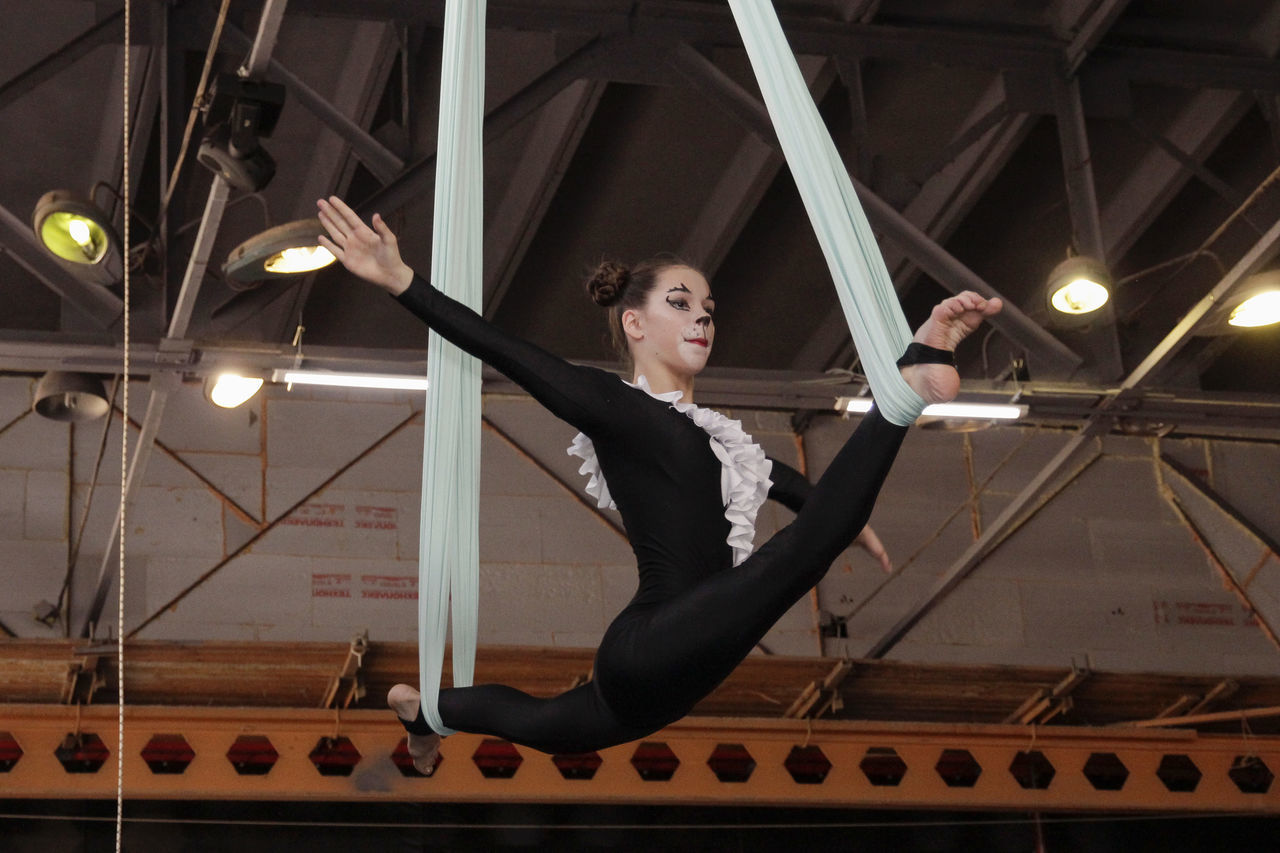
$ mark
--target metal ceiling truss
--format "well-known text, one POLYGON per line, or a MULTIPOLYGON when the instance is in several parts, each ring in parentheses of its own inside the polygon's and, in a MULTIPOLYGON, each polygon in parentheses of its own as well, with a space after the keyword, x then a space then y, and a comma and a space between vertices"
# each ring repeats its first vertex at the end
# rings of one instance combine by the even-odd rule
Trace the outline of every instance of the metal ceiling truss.
MULTIPOLYGON (((988 297, 999 296, 997 291, 956 259, 865 185, 854 179, 854 186, 872 225, 892 240, 906 247, 912 258, 951 291, 974 290, 988 297)), ((776 150, 779 146, 766 107, 754 96, 706 60, 699 61, 691 47, 676 51, 683 72, 700 79, 706 90, 715 93, 717 103, 728 105, 726 109, 736 119, 776 150)), ((1010 303, 1003 312, 990 320, 993 326, 1031 353, 1037 364, 1044 365, 1046 375, 1063 375, 1078 366, 1082 359, 1010 303)))
MULTIPOLYGON (((1124 8, 1122 3, 1106 2, 1081 20, 1076 34, 1081 45, 1068 52, 1065 40, 1049 36, 1017 35, 931 27, 852 22, 821 12, 799 11, 782 2, 779 13, 790 42, 796 53, 952 65, 998 70, 1017 69, 1060 72, 1080 66, 1083 45, 1098 45, 1090 54, 1090 64, 1105 65, 1107 73, 1134 79, 1195 88, 1225 88, 1240 91, 1280 92, 1280 68, 1262 58, 1227 54, 1099 45, 1099 41, 1124 8)), ((707 47, 741 47, 738 29, 727 7, 663 0, 636 3, 631 0, 579 0, 550 4, 534 0, 489 0, 486 19, 489 27, 597 35, 627 34, 675 42, 684 41, 707 47)), ((355 8, 343 0, 293 0, 294 11, 337 17, 370 17, 439 25, 443 22, 444 0, 385 0, 355 8)), ((1064 0, 1058 18, 1064 23, 1089 12, 1089 4, 1064 0)))
POLYGON ((50 256, 38 242, 29 224, 0 204, 0 243, 9 257, 41 283, 59 295, 66 303, 79 311, 95 325, 105 329, 112 327, 123 315, 123 301, 104 287, 89 284, 78 278, 50 256))
MULTIPOLYGON (((152 706, 132 709, 124 736, 123 792, 130 799, 310 800, 474 802, 478 801, 730 805, 748 800, 760 806, 967 808, 1036 811, 1277 813, 1280 809, 1280 790, 1273 781, 1280 764, 1280 737, 1208 735, 1170 729, 1040 727, 1030 739, 1026 726, 688 718, 641 741, 582 755, 550 756, 479 735, 458 734, 445 739, 435 774, 426 778, 413 771, 404 747, 404 732, 387 711, 243 708, 223 709, 152 706)), ((0 705, 0 749, 5 750, 0 798, 109 799, 116 787, 117 728, 112 706, 0 705)))
MULTIPOLYGON (((1249 395, 1191 391, 1175 395, 1159 390, 1133 389, 1113 416, 1127 431, 1141 433, 1280 438, 1280 401, 1249 395)), ((860 396, 865 386, 851 377, 816 371, 710 368, 699 377, 699 397, 709 405, 787 411, 833 411, 837 397, 860 396)), ((219 345, 188 339, 157 344, 144 342, 133 347, 132 374, 137 378, 152 377, 159 381, 167 373, 184 382, 200 382, 225 370, 238 369, 265 375, 296 366, 296 351, 285 345, 219 345)), ((1033 382, 1020 384, 968 382, 962 388, 962 399, 974 402, 1008 403, 1013 396, 1030 410, 1020 423, 1071 428, 1096 410, 1100 402, 1118 395, 1118 386, 1033 382)), ((16 337, 0 337, 0 361, 12 372, 36 375, 52 369, 105 374, 118 370, 123 356, 119 345, 82 334, 29 333, 16 337)), ((307 348, 307 367, 342 372, 424 374, 425 356, 418 350, 314 346, 307 348)), ((524 391, 492 369, 484 369, 484 394, 524 396, 524 391)), ((617 369, 617 364, 596 363, 602 369, 617 369)))
POLYGON ((976 567, 1034 500, 1043 488, 1085 443, 1109 430, 1117 417, 1123 415, 1130 393, 1149 383, 1169 364, 1180 349, 1187 344, 1199 324, 1252 274, 1260 269, 1280 251, 1280 222, 1276 222, 1262 237, 1200 302, 1196 304, 1153 350, 1124 380, 1116 393, 1101 400, 1084 426, 1068 440, 1058 453, 1004 509, 955 563, 950 566, 926 594, 860 656, 879 659, 895 646, 910 629, 976 567))
MULTIPOLYGON (((131 455, 121 501, 113 520, 111 532, 103 550, 98 574, 86 608, 78 620, 78 636, 92 637, 100 620, 109 592, 116 580, 116 572, 122 570, 117 545, 126 508, 135 500, 145 475, 170 392, 176 388, 177 375, 171 373, 149 383, 150 392, 146 411, 131 455)), ((160 342, 158 352, 172 363, 183 364, 190 353, 184 342, 231 188, 220 175, 214 175, 204 211, 178 295, 170 317, 166 336, 160 342)), ((241 70, 247 79, 260 79, 266 67, 283 18, 286 0, 268 0, 261 12, 258 29, 246 61, 241 70)))

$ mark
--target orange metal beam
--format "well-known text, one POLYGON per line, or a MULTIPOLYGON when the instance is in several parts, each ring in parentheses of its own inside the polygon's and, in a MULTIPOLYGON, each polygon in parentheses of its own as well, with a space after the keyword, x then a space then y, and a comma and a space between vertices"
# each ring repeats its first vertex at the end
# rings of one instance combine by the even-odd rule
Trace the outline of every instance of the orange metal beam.
MULTIPOLYGON (((635 763, 637 743, 604 750, 573 773, 563 773, 550 756, 497 742, 500 766, 503 753, 518 766, 492 771, 509 778, 487 778, 474 759, 480 747, 493 748, 482 736, 459 734, 445 740, 441 763, 432 778, 403 775, 391 758, 404 734, 387 712, 217 708, 128 707, 125 732, 124 792, 127 798, 545 802, 724 805, 747 801, 761 805, 1101 811, 1280 812, 1280 790, 1270 775, 1280 764, 1280 738, 1223 736, 1121 727, 1098 729, 1017 726, 688 718, 645 741, 664 744, 678 761, 668 779, 643 779, 635 763), (241 776, 226 754, 243 735, 265 736, 279 757, 266 774, 241 776), (324 738, 345 737, 360 757, 348 775, 323 775, 310 757, 324 738), (194 756, 182 772, 156 772, 142 756, 148 745, 180 764, 187 746, 194 756), (708 762, 715 753, 724 759, 719 771, 708 762)), ((0 705, 0 787, 0 798, 112 798, 116 787, 116 719, 114 707, 0 705), (54 754, 68 733, 97 734, 107 754, 96 772, 69 772, 54 754)))

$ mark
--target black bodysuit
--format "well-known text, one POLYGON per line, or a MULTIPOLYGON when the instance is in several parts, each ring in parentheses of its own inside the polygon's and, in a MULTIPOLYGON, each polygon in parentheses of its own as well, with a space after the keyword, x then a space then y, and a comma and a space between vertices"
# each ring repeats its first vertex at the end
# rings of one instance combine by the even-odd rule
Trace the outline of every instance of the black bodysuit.
POLYGON ((608 628, 596 654, 593 681, 550 699, 540 699, 500 684, 440 690, 439 709, 443 723, 458 730, 492 735, 550 753, 587 752, 643 737, 684 716, 733 671, 783 614, 824 576, 829 566, 862 530, 907 429, 887 423, 875 410, 866 416, 815 487, 793 470, 774 461, 770 496, 797 512, 796 518, 737 566, 733 565, 720 482, 721 465, 710 448, 708 434, 686 415, 608 372, 570 363, 489 325, 478 315, 417 277, 398 299, 439 334, 517 382, 550 411, 590 437, 637 559, 639 579, 636 595, 608 628))

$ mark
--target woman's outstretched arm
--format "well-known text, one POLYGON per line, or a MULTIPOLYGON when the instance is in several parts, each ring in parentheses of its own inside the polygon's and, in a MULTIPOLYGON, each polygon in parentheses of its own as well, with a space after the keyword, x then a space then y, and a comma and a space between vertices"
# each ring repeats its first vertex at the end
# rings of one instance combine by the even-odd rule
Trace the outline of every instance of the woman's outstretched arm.
POLYGON ((573 365, 535 345, 495 328, 471 309, 439 292, 402 261, 395 235, 377 213, 369 226, 339 198, 318 201, 319 217, 328 234, 319 239, 349 271, 393 295, 438 334, 520 384, 552 413, 588 434, 604 429, 610 407, 601 394, 611 376, 593 368, 573 365))

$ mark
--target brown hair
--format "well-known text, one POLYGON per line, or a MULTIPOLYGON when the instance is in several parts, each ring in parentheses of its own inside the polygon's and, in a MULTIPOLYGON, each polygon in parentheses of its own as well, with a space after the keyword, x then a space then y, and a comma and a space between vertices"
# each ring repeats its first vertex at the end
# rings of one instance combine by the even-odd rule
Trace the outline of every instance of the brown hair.
POLYGON ((659 276, 663 271, 675 267, 692 267, 677 257, 671 256, 661 256, 646 260, 629 267, 614 261, 601 261, 586 283, 587 293, 597 305, 609 311, 608 322, 612 346, 623 361, 629 364, 631 360, 626 335, 622 326, 622 316, 625 311, 643 307, 659 276))

